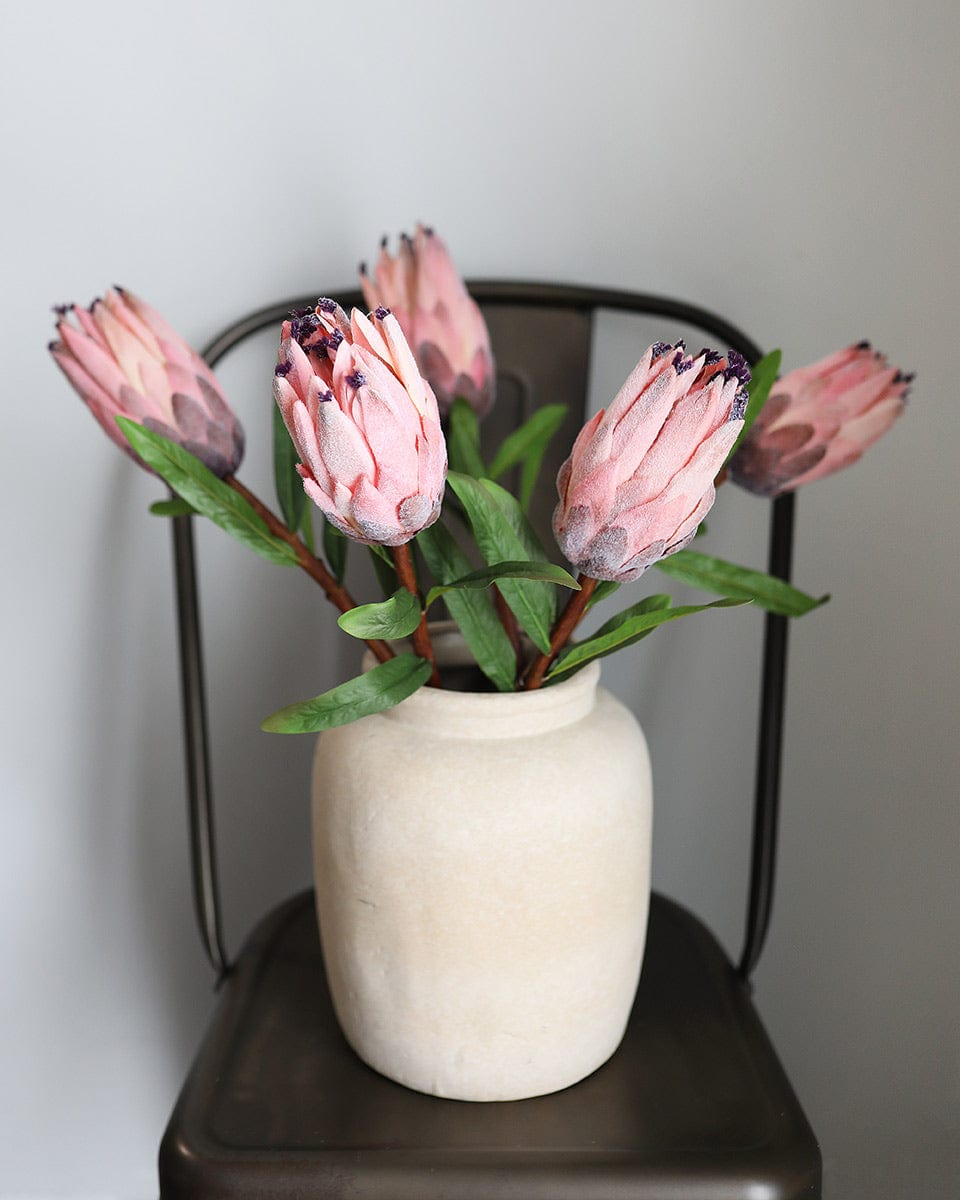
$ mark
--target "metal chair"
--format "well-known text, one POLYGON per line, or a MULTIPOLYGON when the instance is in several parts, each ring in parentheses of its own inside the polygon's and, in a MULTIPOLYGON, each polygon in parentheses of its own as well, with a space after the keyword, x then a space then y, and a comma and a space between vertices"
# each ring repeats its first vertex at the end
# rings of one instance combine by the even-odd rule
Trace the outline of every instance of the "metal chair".
MULTIPOLYGON (((223 988, 221 1002, 170 1120, 159 1153, 161 1200, 202 1197, 347 1197, 485 1200, 493 1196, 532 1200, 673 1200, 819 1197, 820 1149, 751 1003, 749 982, 766 937, 773 897, 787 642, 787 619, 766 615, 760 692, 752 860, 744 946, 736 968, 700 920, 671 900, 654 894, 641 982, 626 1038, 615 1056, 589 1079, 555 1095, 515 1103, 471 1104, 419 1095, 382 1078, 356 1059, 339 1032, 326 990, 311 893, 297 895, 266 917, 233 964, 224 952, 217 881, 199 622, 191 517, 173 519, 195 905, 203 943, 223 988)), ((496 441, 542 399, 568 401, 572 414, 555 439, 543 472, 555 472, 582 421, 594 316, 599 309, 645 314, 694 325, 756 362, 761 352, 741 331, 708 311, 665 298, 603 289, 508 282, 469 283, 488 320, 498 366, 498 402, 484 435, 496 441)), ((246 337, 280 323, 292 308, 313 304, 303 296, 258 311, 226 328, 203 352, 212 366, 246 337)), ((772 502, 768 570, 789 579, 795 497, 788 495, 772 502)), ((361 303, 359 295, 339 296, 345 304, 361 303)), ((532 516, 543 525, 549 503, 532 516)))

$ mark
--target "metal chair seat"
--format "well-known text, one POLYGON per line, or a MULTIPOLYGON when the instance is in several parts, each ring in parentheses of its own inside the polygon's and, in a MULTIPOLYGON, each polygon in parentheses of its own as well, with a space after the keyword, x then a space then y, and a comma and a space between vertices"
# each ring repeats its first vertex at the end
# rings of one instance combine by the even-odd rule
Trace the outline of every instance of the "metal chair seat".
POLYGON ((327 991, 312 896, 308 891, 277 908, 252 935, 228 981, 217 1013, 169 1124, 160 1152, 161 1200, 268 1196, 273 1200, 491 1200, 492 1196, 531 1200, 698 1200, 791 1200, 819 1196, 820 1160, 814 1138, 743 985, 711 934, 685 908, 654 894, 641 982, 625 1039, 611 1060, 583 1082, 550 1096, 513 1103, 476 1104, 443 1100, 409 1091, 364 1066, 342 1038, 327 991))

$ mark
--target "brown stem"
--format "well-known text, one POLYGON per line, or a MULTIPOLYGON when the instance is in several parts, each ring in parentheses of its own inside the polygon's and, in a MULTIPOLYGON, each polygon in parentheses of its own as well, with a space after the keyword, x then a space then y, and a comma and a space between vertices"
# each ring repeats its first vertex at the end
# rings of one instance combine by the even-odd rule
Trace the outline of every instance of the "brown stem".
POLYGON ((555 625, 551 635, 549 652, 540 654, 531 664, 522 682, 522 690, 534 690, 540 687, 547 671, 558 653, 566 644, 583 615, 598 583, 597 579, 581 574, 577 577, 581 589, 573 593, 555 625))
POLYGON ((493 585, 493 597, 496 613, 509 639, 515 654, 519 658, 521 649, 521 643, 518 623, 514 614, 507 604, 499 588, 493 585))
MULTIPOLYGON (((442 687, 427 624, 425 611, 421 609, 419 624, 412 637, 413 646, 416 652, 431 664, 432 670, 429 682, 432 687, 442 687)), ((392 548, 393 555, 399 581, 419 601, 419 593, 409 542, 392 548)))
MULTIPOLYGON (((288 529, 283 522, 234 476, 226 475, 224 481, 250 504, 267 525, 271 533, 284 541, 294 550, 298 565, 320 585, 329 600, 342 612, 349 611, 357 606, 351 595, 333 576, 322 561, 312 553, 299 537, 288 529)), ((394 653, 383 640, 370 640, 366 643, 379 661, 385 662, 394 657, 394 653)))

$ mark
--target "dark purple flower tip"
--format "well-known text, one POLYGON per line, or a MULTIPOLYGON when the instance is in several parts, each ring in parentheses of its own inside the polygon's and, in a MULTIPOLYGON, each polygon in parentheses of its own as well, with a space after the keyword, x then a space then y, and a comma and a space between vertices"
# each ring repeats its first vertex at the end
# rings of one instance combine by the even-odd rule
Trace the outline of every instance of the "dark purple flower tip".
POLYGON ((380 241, 380 248, 384 250, 388 247, 389 239, 387 235, 383 235, 380 241))
POLYGON ((367 263, 365 261, 361 261, 358 265, 358 273, 362 276, 366 276, 368 273, 367 263))
POLYGON ((682 351, 686 351, 686 344, 684 339, 680 339, 674 343, 673 348, 682 351))
POLYGON ((308 340, 315 334, 320 324, 320 320, 313 312, 309 315, 291 322, 291 335, 303 348, 308 340))
POLYGON ((389 315, 391 310, 381 305, 376 308, 374 315, 377 319, 382 321, 389 315))
POLYGON ((429 237, 433 237, 435 234, 434 228, 426 225, 423 229, 424 234, 429 237))
POLYGON ((328 358, 328 343, 326 339, 322 338, 314 344, 304 347, 307 353, 315 355, 319 360, 323 361, 328 358))
POLYGON ((869 340, 864 339, 857 342, 854 348, 858 350, 868 350, 872 348, 869 340))
POLYGON ((334 329, 330 334, 323 339, 323 344, 331 348, 335 351, 344 340, 344 334, 338 329, 334 329))
POLYGON ((672 364, 677 374, 679 375, 691 369, 694 364, 692 358, 685 358, 682 350, 677 350, 672 361, 672 364))
POLYGON ((326 297, 318 299, 316 307, 319 311, 326 313, 333 313, 337 311, 338 306, 336 301, 326 297))
POLYGON ((62 320, 71 312, 74 310, 74 304, 70 303, 65 303, 52 306, 52 311, 56 316, 62 320))
POLYGON ((908 384, 912 383, 915 378, 915 372, 904 373, 898 369, 893 379, 894 384, 903 383, 908 384))
POLYGON ((361 371, 356 371, 346 376, 346 381, 349 386, 356 390, 357 390, 366 383, 366 377, 361 371))
POLYGON ((333 392, 329 390, 325 392, 319 392, 317 398, 319 402, 332 402, 335 398, 333 392))
POLYGON ((664 341, 657 341, 651 348, 651 355, 653 361, 661 357, 674 347, 664 341))
POLYGON ((294 367, 291 361, 285 361, 277 364, 275 368, 275 376, 286 377, 294 367))
POLYGON ((305 308, 299 308, 291 310, 290 315, 291 321, 301 319, 307 316, 313 312, 312 308, 307 307, 305 308))
POLYGON ((412 246, 413 240, 406 232, 402 232, 400 235, 401 240, 409 246, 412 246))
POLYGON ((115 283, 112 287, 114 291, 121 295, 125 295, 126 291, 124 287, 120 285, 115 283))
POLYGON ((48 351, 52 352, 55 350, 59 349, 62 344, 58 340, 53 340, 48 343, 47 347, 48 351))
POLYGON ((742 420, 745 415, 749 397, 746 389, 740 387, 735 394, 730 412, 729 419, 735 421, 742 420))
POLYGON ((696 357, 703 358, 705 366, 717 364, 722 359, 722 355, 716 351, 705 347, 701 349, 696 357))
POLYGON ((745 386, 751 381, 751 373, 745 357, 735 349, 729 349, 726 356, 728 365, 722 373, 725 380, 729 381, 734 378, 738 379, 741 384, 745 386))

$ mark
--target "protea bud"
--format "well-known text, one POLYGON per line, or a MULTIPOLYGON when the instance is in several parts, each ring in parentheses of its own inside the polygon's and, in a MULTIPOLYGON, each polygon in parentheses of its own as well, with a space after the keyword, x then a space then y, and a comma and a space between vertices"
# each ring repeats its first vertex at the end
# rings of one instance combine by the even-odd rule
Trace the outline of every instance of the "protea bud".
POLYGON ((560 499, 554 514, 554 530, 562 552, 581 573, 596 579, 623 581, 638 578, 651 564, 687 546, 714 501, 714 480, 742 428, 749 371, 742 356, 731 350, 726 358, 706 349, 691 358, 680 341, 672 346, 660 342, 648 349, 608 409, 599 411, 581 431, 556 480, 560 499))
POLYGON ((50 353, 110 438, 140 463, 115 422, 118 415, 129 418, 183 446, 220 477, 235 472, 243 456, 244 438, 242 427, 224 399, 217 380, 201 358, 154 309, 128 291, 116 287, 92 303, 88 311, 73 305, 57 307, 59 340, 50 343, 50 353), (77 327, 67 319, 73 313, 77 327))
POLYGON ((892 367, 864 341, 806 367, 794 370, 775 384, 769 399, 729 465, 731 479, 756 494, 774 497, 827 475, 858 460, 863 451, 886 432, 905 407, 908 388, 913 378, 892 367))
POLYGON ((404 544, 438 518, 444 489, 447 458, 436 398, 419 371, 396 318, 381 306, 368 318, 355 309, 349 320, 335 302, 321 299, 314 312, 298 313, 284 325, 273 391, 299 456, 305 492, 340 531, 358 542, 391 546, 404 544))
POLYGON ((372 310, 381 305, 392 310, 416 356, 421 371, 433 388, 442 411, 446 413, 457 396, 465 398, 481 417, 493 405, 495 385, 494 367, 488 330, 478 306, 469 295, 442 240, 433 231, 418 224, 413 239, 402 234, 398 254, 390 256, 384 239, 372 279, 361 265, 360 280, 366 302, 372 310))

